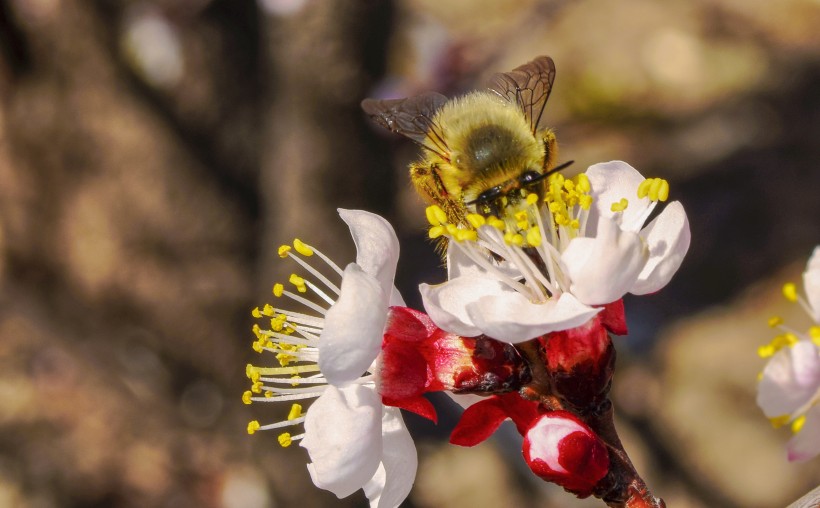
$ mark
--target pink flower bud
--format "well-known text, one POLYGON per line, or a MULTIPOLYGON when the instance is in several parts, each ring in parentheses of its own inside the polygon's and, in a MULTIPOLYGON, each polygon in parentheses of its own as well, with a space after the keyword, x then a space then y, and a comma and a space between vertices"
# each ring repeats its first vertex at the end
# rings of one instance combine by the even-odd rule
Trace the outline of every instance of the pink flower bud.
POLYGON ((545 480, 555 483, 582 498, 590 495, 596 485, 609 471, 609 457, 606 447, 597 435, 585 424, 572 414, 566 411, 552 411, 539 416, 525 434, 523 444, 523 456, 533 472, 545 480))

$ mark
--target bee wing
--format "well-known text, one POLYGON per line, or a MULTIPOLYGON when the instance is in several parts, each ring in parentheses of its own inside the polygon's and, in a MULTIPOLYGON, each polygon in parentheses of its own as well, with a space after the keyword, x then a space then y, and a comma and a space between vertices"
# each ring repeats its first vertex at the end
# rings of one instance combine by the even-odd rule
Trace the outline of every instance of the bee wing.
POLYGON ((364 99, 361 104, 362 109, 376 122, 390 131, 404 135, 424 147, 449 160, 449 151, 440 128, 433 120, 436 113, 448 100, 444 95, 433 92, 428 92, 417 96, 400 99, 364 99))
POLYGON ((499 73, 494 76, 490 90, 506 100, 518 106, 530 123, 531 130, 534 134, 539 130, 542 114, 550 94, 555 77, 555 66, 553 60, 546 56, 541 56, 506 73, 499 73))

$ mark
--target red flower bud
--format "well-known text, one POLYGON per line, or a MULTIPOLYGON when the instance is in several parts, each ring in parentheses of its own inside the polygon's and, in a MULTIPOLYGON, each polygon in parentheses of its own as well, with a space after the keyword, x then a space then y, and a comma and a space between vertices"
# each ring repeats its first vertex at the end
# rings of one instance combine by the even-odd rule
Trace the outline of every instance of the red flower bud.
POLYGON ((585 424, 572 414, 566 411, 552 411, 540 415, 525 434, 523 444, 523 453, 525 460, 534 473, 544 479, 557 484, 581 498, 589 496, 598 482, 606 475, 609 469, 609 457, 606 447, 598 436, 585 424))
POLYGON ((540 339, 544 349, 545 362, 555 394, 574 406, 580 408, 594 407, 604 401, 608 392, 614 367, 615 350, 605 327, 598 316, 579 327, 551 333, 540 339))

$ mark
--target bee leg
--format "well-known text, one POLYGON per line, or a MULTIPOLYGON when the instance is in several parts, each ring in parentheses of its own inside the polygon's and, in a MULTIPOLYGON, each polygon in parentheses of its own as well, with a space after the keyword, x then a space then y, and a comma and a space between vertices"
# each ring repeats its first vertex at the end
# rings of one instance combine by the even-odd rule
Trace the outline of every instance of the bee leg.
POLYGON ((558 153, 558 147, 556 137, 554 133, 551 129, 547 129, 539 131, 538 135, 543 144, 545 153, 543 171, 547 171, 553 167, 557 159, 558 153))
POLYGON ((449 221, 456 224, 466 223, 466 213, 464 209, 464 205, 456 198, 450 196, 444 186, 439 174, 437 164, 427 165, 420 163, 412 163, 410 166, 410 175, 411 181, 419 194, 427 201, 440 206, 447 216, 449 221))

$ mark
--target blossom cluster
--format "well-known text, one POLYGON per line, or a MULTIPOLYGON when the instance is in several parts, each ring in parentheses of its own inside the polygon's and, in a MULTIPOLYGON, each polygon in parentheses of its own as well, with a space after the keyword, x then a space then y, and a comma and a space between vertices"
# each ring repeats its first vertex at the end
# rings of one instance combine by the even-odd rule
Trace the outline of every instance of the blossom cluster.
POLYGON ((504 218, 470 213, 464 223, 450 223, 444 211, 435 205, 427 208, 430 238, 446 238, 447 282, 419 285, 424 311, 407 308, 393 284, 400 245, 388 221, 365 211, 338 210, 350 229, 357 251, 356 261, 342 268, 314 247, 298 239, 278 252, 299 267, 286 284, 275 284, 272 294, 284 304, 254 308, 254 349, 276 359, 277 366, 247 365, 251 387, 243 396, 244 403, 287 402, 287 415, 272 424, 249 423, 248 433, 275 429, 282 447, 298 441, 311 458, 307 468, 315 484, 342 498, 362 489, 373 507, 397 507, 411 490, 417 467, 416 451, 399 409, 408 410, 436 421, 436 410, 423 394, 436 391, 483 396, 480 401, 466 408, 451 436, 451 443, 470 447, 489 437, 504 420, 511 419, 522 436, 522 455, 533 473, 581 497, 595 495, 607 501, 628 501, 627 496, 643 496, 646 506, 660 506, 637 481, 614 430, 608 394, 614 365, 614 348, 609 334, 626 334, 622 296, 652 294, 665 286, 678 269, 690 244, 688 219, 680 202, 665 203, 670 187, 663 179, 646 179, 625 162, 598 163, 574 178, 552 174, 544 194, 520 191, 526 207, 504 218))
POLYGON ((769 325, 780 332, 771 342, 760 347, 757 354, 769 360, 760 375, 758 387, 757 403, 775 427, 789 425, 794 435, 787 444, 788 461, 806 461, 820 454, 820 246, 816 246, 803 274, 803 283, 805 298, 800 295, 794 283, 786 283, 783 288, 783 294, 790 302, 800 305, 808 315, 811 323, 805 331, 786 325, 781 317, 776 316, 769 319, 769 325))

